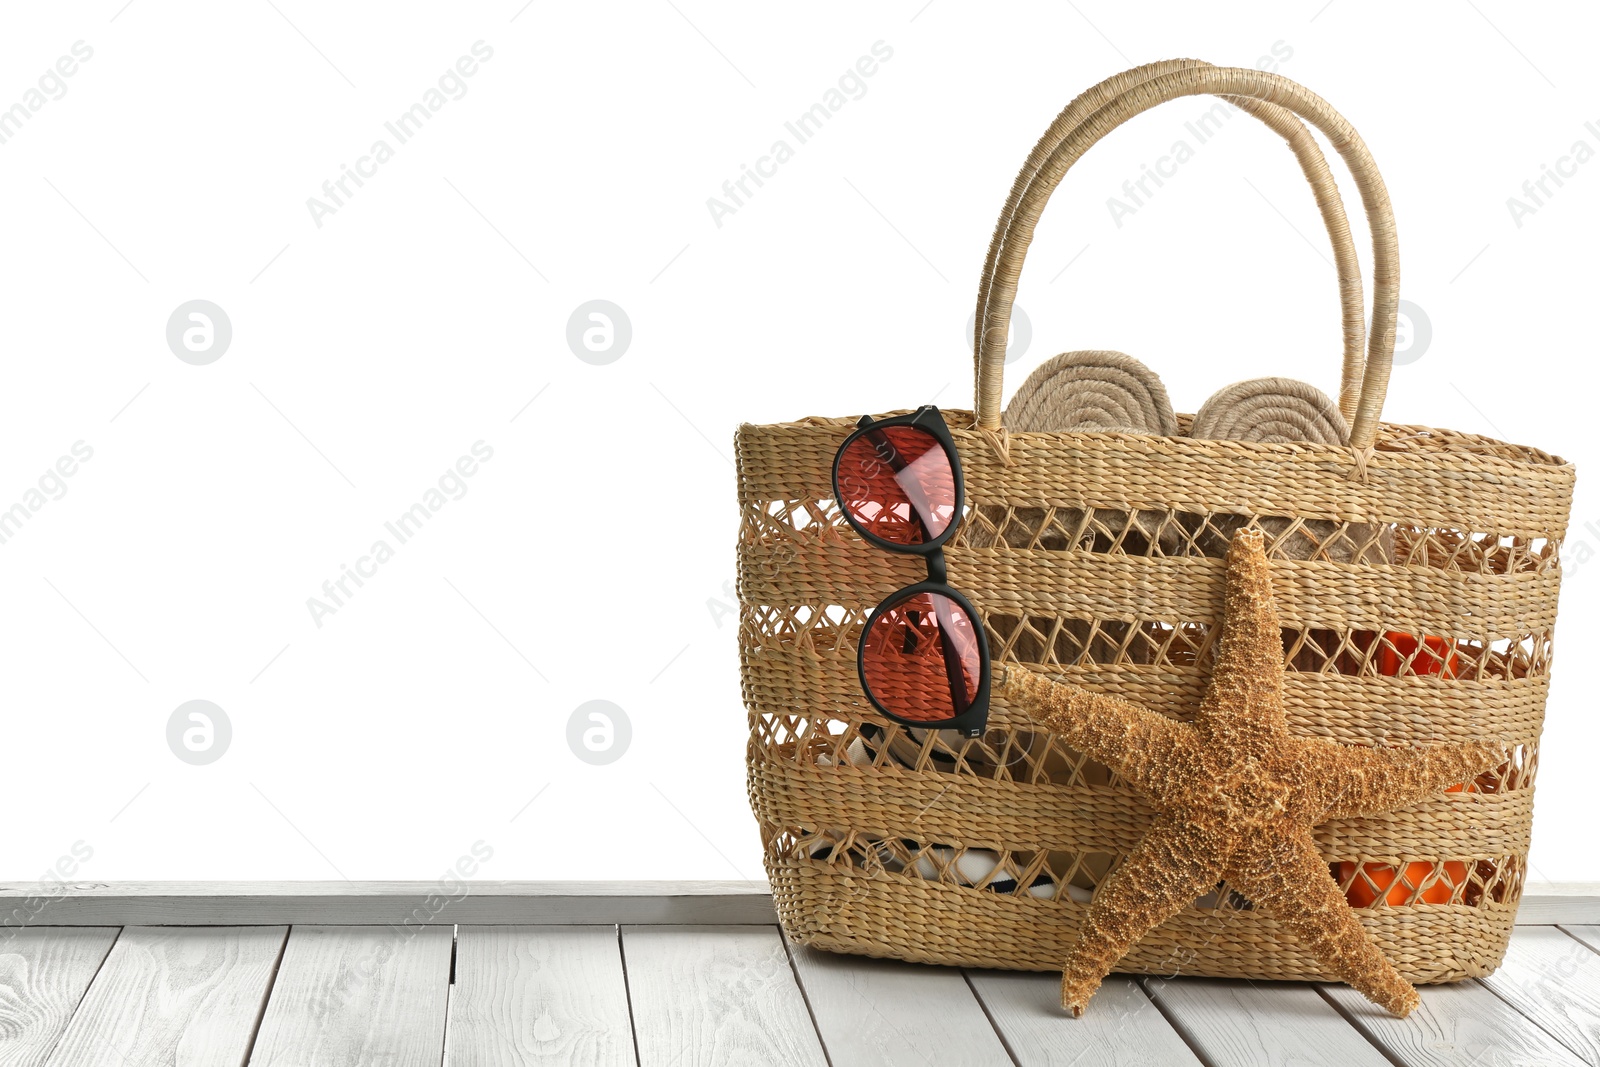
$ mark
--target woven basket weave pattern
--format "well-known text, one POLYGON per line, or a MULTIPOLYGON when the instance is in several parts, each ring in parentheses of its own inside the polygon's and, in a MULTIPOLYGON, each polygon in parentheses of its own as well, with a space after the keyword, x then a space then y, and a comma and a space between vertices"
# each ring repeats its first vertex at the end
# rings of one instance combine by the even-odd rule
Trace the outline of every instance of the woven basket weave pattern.
MULTIPOLYGON (((1365 745, 1507 737, 1519 746, 1511 764, 1481 781, 1479 791, 1452 793, 1389 816, 1328 822, 1316 834, 1329 863, 1464 863, 1469 871, 1448 903, 1374 908, 1363 920, 1407 979, 1429 983, 1485 974, 1501 959, 1522 886, 1559 581, 1558 553, 1573 469, 1542 452, 1446 431, 1382 425, 1364 482, 1352 479, 1349 449, 1088 434, 1012 434, 1004 460, 979 432, 955 431, 967 484, 969 520, 947 553, 951 578, 983 614, 996 661, 1022 663, 1184 719, 1196 709, 1206 680, 1222 580, 1222 561, 1195 554, 1196 516, 1245 514, 1397 528, 1394 565, 1274 558, 1274 582, 1287 641, 1286 701, 1291 731, 1365 745), (975 515, 1093 513, 1107 509, 1169 513, 1184 536, 1171 556, 1160 538, 1139 538, 1137 549, 969 547, 983 536, 975 515), (1391 631, 1444 636, 1459 657, 1453 677, 1379 675, 1378 644, 1355 636, 1391 631)), ((1056 970, 1085 906, 1068 889, 1087 889, 1137 841, 1152 814, 1136 793, 1034 729, 1024 714, 997 702, 983 741, 901 738, 917 754, 910 767, 881 751, 874 765, 850 766, 846 753, 866 724, 899 735, 864 702, 855 670, 855 648, 865 616, 888 593, 919 578, 917 563, 865 546, 846 525, 830 495, 828 472, 849 420, 810 419, 794 424, 741 427, 737 448, 742 523, 739 556, 743 690, 750 721, 749 786, 780 917, 790 936, 817 947, 948 964, 1056 970), (1024 888, 1048 871, 1054 900, 958 884, 947 862, 934 880, 901 869, 931 845, 997 850, 1024 888)), ((1332 978, 1264 915, 1231 906, 1225 893, 1215 909, 1189 909, 1147 937, 1120 965, 1127 971, 1302 979, 1332 978)), ((1064 545, 1084 544, 1083 531, 1066 531, 1064 545)))

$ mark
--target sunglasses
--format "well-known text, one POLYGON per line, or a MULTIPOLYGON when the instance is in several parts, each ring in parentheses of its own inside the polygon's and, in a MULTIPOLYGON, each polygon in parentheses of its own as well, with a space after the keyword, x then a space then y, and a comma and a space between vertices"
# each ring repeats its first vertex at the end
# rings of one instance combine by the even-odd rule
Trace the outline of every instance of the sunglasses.
POLYGON ((970 738, 982 736, 987 721, 990 681, 990 656, 979 616, 968 600, 948 584, 942 547, 955 533, 963 514, 964 492, 958 456, 950 431, 937 408, 929 405, 911 414, 877 421, 865 415, 839 449, 832 470, 833 493, 851 527, 866 541, 884 550, 923 556, 927 564, 927 579, 891 594, 869 616, 859 644, 857 662, 862 689, 874 707, 886 717, 907 726, 955 730, 970 738))

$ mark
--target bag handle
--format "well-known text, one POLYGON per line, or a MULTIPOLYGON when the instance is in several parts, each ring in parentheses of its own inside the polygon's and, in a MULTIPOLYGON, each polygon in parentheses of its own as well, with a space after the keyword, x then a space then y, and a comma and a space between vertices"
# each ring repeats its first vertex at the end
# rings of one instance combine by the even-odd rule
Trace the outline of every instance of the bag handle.
MULTIPOLYGON (((1312 189, 1334 251, 1340 295, 1343 339, 1340 408, 1347 422, 1353 421, 1362 380, 1365 334, 1364 298, 1360 268, 1343 201, 1318 142, 1292 112, 1249 97, 1224 96, 1224 100, 1253 116, 1286 139, 1312 189)), ((1213 66, 1199 59, 1157 61, 1116 75, 1082 93, 1063 110, 1035 146, 1017 176, 990 242, 974 322, 984 322, 988 301, 988 286, 1004 235, 1019 203, 1027 196, 1042 164, 1061 143, 1078 130, 1085 118, 1132 87, 1172 70, 1213 66)), ((978 362, 975 358, 975 389, 978 362)))
POLYGON ((1351 432, 1352 446, 1362 449, 1372 446, 1392 365, 1398 300, 1398 248, 1392 206, 1371 154, 1355 130, 1326 101, 1290 80, 1268 72, 1236 68, 1182 66, 1130 84, 1091 113, 1046 156, 1033 177, 1025 182, 1016 203, 1002 219, 1003 232, 997 234, 996 253, 980 287, 981 326, 977 348, 977 426, 991 430, 999 428, 1005 349, 1017 283, 1033 232, 1047 200, 1072 164, 1115 127, 1158 104, 1185 96, 1204 94, 1247 98, 1287 109, 1321 130, 1346 162, 1355 179, 1372 232, 1374 251, 1374 296, 1373 317, 1351 432))

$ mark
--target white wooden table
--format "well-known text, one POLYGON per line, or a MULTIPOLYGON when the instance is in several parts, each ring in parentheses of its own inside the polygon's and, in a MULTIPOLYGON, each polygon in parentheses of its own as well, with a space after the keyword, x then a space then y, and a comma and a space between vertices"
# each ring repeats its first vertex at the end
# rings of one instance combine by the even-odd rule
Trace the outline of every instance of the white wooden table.
POLYGON ((821 953, 788 945, 770 920, 770 901, 758 891, 723 886, 689 892, 635 885, 623 890, 502 886, 452 903, 425 922, 404 922, 394 887, 278 887, 218 894, 215 887, 89 887, 39 914, 39 924, 0 928, 0 1067, 248 1064, 275 1067, 517 1067, 534 1064, 973 1065, 1423 1065, 1492 1067, 1600 1064, 1600 925, 1519 925, 1504 966, 1487 980, 1422 989, 1422 1007, 1407 1020, 1394 1020, 1342 986, 1111 977, 1081 1020, 1060 1014, 1056 976, 935 968, 821 953), (124 925, 84 925, 115 913, 124 925), (518 923, 449 921, 519 917, 518 923))

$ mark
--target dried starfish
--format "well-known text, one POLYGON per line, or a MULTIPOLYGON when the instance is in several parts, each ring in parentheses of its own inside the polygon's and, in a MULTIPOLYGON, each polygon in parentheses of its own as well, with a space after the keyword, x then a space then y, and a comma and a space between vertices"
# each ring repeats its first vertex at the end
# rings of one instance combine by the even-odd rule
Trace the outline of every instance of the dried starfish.
POLYGON ((1260 530, 1242 530, 1234 536, 1227 558, 1224 616, 1212 677, 1192 726, 1114 697, 1104 696, 1015 667, 1007 668, 997 691, 1073 747, 1112 769, 1146 795, 1158 813, 1149 831, 1097 891, 1063 969, 1062 1006, 1077 1017, 1113 965, 1143 936, 1223 880, 1294 933, 1323 963, 1368 998, 1401 1018, 1418 1005, 1418 995, 1365 932, 1314 843, 1311 828, 1330 819, 1379 815, 1420 801, 1505 760, 1505 745, 1483 742, 1372 749, 1289 735, 1283 704, 1283 647, 1260 530))

